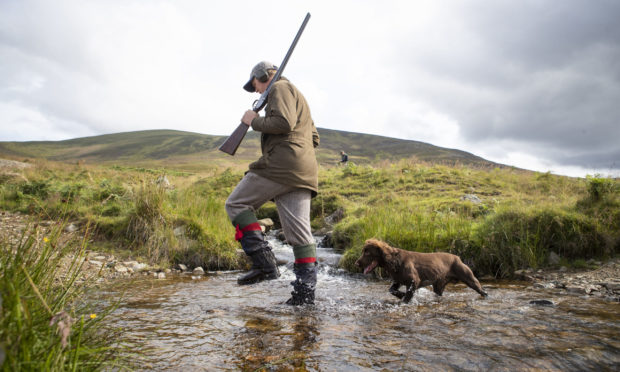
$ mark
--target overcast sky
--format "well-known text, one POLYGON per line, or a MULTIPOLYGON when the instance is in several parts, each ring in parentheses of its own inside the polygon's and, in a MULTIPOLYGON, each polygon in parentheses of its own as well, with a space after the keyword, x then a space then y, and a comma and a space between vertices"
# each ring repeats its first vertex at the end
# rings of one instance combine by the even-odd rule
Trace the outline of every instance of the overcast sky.
POLYGON ((410 139, 471 152, 490 160, 538 171, 577 176, 593 173, 620 176, 620 1, 611 0, 365 1, 180 1, 152 0, 52 1, 0 0, 0 141, 58 140, 117 132, 164 128, 228 136, 257 96, 242 89, 254 64, 263 59, 280 64, 307 11, 313 15, 284 73, 306 96, 318 127, 410 139))

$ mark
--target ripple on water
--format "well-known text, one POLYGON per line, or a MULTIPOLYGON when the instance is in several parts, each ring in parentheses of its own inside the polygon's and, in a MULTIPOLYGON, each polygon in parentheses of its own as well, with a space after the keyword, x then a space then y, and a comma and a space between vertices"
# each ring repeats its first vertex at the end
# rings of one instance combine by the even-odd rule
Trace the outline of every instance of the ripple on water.
MULTIPOLYGON (((280 279, 249 286, 237 286, 237 272, 226 272, 199 280, 177 277, 164 280, 141 279, 131 285, 125 298, 110 320, 117 326, 123 327, 129 340, 138 343, 146 361, 139 366, 143 369, 172 370, 191 368, 202 370, 220 369, 249 370, 271 365, 289 368, 302 367, 311 370, 492 370, 525 369, 580 370, 612 369, 620 364, 620 318, 617 304, 571 296, 549 290, 535 290, 518 283, 483 283, 490 296, 485 299, 463 285, 449 285, 442 298, 425 288, 419 289, 410 304, 404 304, 388 293, 389 282, 346 273, 332 266, 339 256, 328 250, 319 250, 319 255, 327 256, 319 267, 317 298, 315 306, 293 307, 282 304, 289 296, 294 275, 290 267, 283 267, 280 279), (528 304, 535 299, 551 299, 556 306, 544 307, 528 304)), ((286 246, 281 245, 275 248, 277 255, 291 255, 286 246)), ((111 290, 105 295, 112 297, 118 294, 111 290)))

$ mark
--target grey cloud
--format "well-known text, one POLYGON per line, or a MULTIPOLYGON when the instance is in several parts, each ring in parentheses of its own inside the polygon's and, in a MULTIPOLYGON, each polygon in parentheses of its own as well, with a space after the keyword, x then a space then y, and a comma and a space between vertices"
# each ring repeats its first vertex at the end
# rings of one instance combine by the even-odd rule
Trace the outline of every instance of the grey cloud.
POLYGON ((534 69, 556 68, 567 62, 575 55, 581 53, 592 45, 609 44, 617 47, 620 34, 620 24, 617 20, 620 9, 620 2, 612 0, 591 1, 583 0, 543 1, 504 1, 482 2, 473 7, 464 9, 469 27, 484 39, 485 43, 501 57, 506 60, 514 59, 519 65, 526 65, 534 69))
POLYGON ((537 143, 531 149, 532 153, 562 165, 589 166, 600 164, 620 168, 620 104, 620 23, 616 19, 620 11, 620 1, 511 2, 478 2, 476 6, 465 9, 466 33, 462 38, 456 34, 446 35, 457 39, 445 42, 464 43, 453 52, 440 46, 420 61, 413 62, 427 76, 422 79, 417 75, 419 91, 414 94, 413 99, 431 102, 432 106, 454 117, 460 124, 461 134, 470 142, 511 139, 515 143, 537 143), (564 157, 565 153, 580 154, 564 157))

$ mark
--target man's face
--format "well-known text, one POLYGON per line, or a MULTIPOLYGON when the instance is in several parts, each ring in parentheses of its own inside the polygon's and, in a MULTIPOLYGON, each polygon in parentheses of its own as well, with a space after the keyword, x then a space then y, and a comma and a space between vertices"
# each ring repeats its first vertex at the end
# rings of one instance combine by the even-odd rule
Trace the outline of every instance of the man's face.
POLYGON ((253 87, 254 87, 256 92, 261 93, 261 94, 265 92, 272 78, 271 78, 266 82, 261 82, 255 78, 254 78, 252 82, 253 87))

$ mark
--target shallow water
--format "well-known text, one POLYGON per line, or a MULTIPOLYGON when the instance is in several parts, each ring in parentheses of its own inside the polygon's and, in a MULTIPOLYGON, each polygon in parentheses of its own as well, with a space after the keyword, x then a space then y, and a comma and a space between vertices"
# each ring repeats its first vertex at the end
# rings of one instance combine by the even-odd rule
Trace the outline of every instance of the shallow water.
MULTIPOLYGON (((485 299, 464 285, 449 285, 441 298, 428 289, 419 289, 410 304, 403 304, 388 293, 389 282, 347 273, 335 267, 340 256, 329 249, 318 248, 320 269, 316 305, 296 308, 283 304, 291 290, 290 282, 294 277, 291 268, 281 267, 282 276, 277 280, 241 287, 235 282, 239 272, 225 272, 192 279, 192 275, 181 275, 159 280, 144 277, 133 282, 116 312, 109 318, 115 327, 121 327, 142 358, 137 367, 146 370, 284 370, 300 369, 334 371, 395 370, 514 370, 534 369, 555 370, 618 370, 620 366, 620 304, 597 299, 565 294, 558 290, 534 289, 526 283, 486 282, 481 283, 490 296, 485 299), (529 305, 530 300, 550 299, 555 306, 529 305)), ((292 249, 272 240, 277 256, 292 260, 292 249)), ((110 299, 118 295, 113 291, 100 293, 110 299)))

